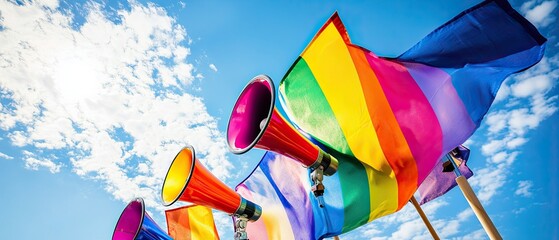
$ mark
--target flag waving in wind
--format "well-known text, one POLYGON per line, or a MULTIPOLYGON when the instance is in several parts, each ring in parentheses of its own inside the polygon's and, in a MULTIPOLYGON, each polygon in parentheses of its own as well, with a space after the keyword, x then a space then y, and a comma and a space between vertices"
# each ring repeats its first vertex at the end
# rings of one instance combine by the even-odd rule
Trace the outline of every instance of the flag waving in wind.
POLYGON ((324 179, 326 207, 318 208, 314 197, 304 197, 310 194, 307 171, 295 171, 292 177, 281 179, 272 177, 286 174, 284 164, 276 164, 277 157, 269 152, 254 172, 238 187, 238 191, 248 199, 272 204, 272 210, 263 206, 264 211, 287 212, 280 214, 263 214, 263 218, 247 229, 249 236, 263 236, 265 232, 270 239, 290 239, 306 236, 318 239, 347 232, 375 219, 396 212, 404 206, 441 158, 472 135, 488 110, 502 82, 507 76, 536 64, 543 56, 545 38, 504 0, 494 0, 483 2, 462 13, 434 31, 397 59, 383 58, 359 46, 353 45, 337 13, 328 20, 288 71, 279 86, 280 101, 290 120, 339 160, 338 173, 324 179), (306 216, 312 224, 301 225, 296 216, 306 216), (296 199, 292 191, 298 192, 296 199))
POLYGON ((220 239, 215 226, 212 210, 208 207, 197 205, 192 205, 168 210, 165 211, 169 236, 176 240, 195 240, 216 239, 220 239))
MULTIPOLYGON (((545 40, 529 22, 523 18, 505 1, 496 0, 484 2, 462 13, 433 32, 397 59, 391 59, 380 57, 361 47, 352 44, 339 16, 335 13, 321 29, 293 65, 280 84, 281 103, 292 121, 313 138, 344 156, 357 159, 359 163, 347 178, 341 178, 345 210, 360 205, 359 209, 368 209, 370 213, 355 221, 369 221, 401 209, 407 202, 441 157, 466 140, 477 128, 492 102, 502 81, 510 74, 523 70, 537 63, 542 58, 545 40), (357 202, 346 199, 346 193, 354 189, 358 178, 364 183, 370 183, 358 200, 367 197, 369 201, 357 202)), ((339 167, 339 174, 343 176, 345 169, 343 158, 339 167)))

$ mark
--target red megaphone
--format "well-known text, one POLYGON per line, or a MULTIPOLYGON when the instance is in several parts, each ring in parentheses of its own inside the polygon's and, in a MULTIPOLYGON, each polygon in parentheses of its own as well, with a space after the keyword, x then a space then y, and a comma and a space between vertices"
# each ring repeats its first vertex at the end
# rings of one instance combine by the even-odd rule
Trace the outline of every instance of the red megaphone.
POLYGON ((164 206, 169 206, 179 200, 196 204, 219 210, 238 217, 244 217, 251 221, 257 221, 261 215, 262 211, 260 206, 252 202, 245 199, 238 194, 219 180, 196 159, 194 148, 189 146, 182 149, 173 160, 169 168, 163 183, 161 194, 164 206))
POLYGON ((235 104, 228 124, 227 135, 228 144, 231 151, 236 154, 242 154, 254 147, 275 152, 287 156, 300 162, 305 166, 313 170, 322 166, 325 175, 332 175, 337 171, 338 165, 338 161, 332 156, 326 153, 306 138, 281 116, 275 106, 275 88, 271 79, 265 75, 260 75, 253 78, 242 91, 235 104))

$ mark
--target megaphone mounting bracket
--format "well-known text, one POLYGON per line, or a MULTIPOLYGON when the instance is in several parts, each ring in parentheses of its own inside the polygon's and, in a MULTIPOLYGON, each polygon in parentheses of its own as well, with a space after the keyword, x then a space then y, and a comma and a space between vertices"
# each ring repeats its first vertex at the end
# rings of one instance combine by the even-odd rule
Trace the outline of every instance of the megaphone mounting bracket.
POLYGON ((325 188, 323 184, 322 184, 324 172, 324 166, 320 166, 314 169, 313 169, 310 175, 313 183, 311 189, 313 192, 318 201, 321 208, 324 207, 325 203, 324 204, 323 196, 325 188))
POLYGON ((242 217, 237 217, 235 221, 235 240, 248 240, 248 236, 246 232, 246 228, 248 219, 246 217, 240 216, 242 217))
POLYGON ((319 149, 318 153, 319 153, 317 158, 315 162, 311 165, 308 168, 312 171, 313 171, 319 168, 322 168, 322 173, 326 175, 326 176, 330 176, 334 174, 337 170, 338 166, 338 160, 329 154, 320 149, 319 149))

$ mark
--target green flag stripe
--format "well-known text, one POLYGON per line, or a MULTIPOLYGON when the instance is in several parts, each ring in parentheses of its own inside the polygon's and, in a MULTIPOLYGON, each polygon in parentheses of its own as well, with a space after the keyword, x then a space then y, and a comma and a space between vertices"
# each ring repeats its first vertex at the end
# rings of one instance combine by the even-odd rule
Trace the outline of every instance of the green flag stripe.
POLYGON ((342 192, 344 207, 344 222, 342 232, 346 232, 359 226, 367 222, 369 218, 370 208, 370 195, 367 175, 364 167, 361 162, 354 158, 341 129, 318 83, 304 59, 299 58, 280 84, 279 89, 288 108, 290 116, 301 128, 320 136, 326 136, 326 139, 317 139, 327 147, 333 149, 340 149, 342 154, 332 150, 328 151, 336 157, 340 162, 337 174, 339 178, 342 192), (312 107, 309 103, 313 103, 312 107))

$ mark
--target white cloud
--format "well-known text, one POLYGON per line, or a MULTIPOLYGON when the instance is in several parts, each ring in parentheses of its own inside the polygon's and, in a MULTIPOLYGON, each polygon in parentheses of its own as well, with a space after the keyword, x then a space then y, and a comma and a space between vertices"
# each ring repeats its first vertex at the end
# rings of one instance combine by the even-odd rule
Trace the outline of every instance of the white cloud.
POLYGON ((508 81, 504 81, 499 89, 495 98, 494 103, 497 103, 502 101, 503 100, 507 99, 507 97, 511 94, 511 90, 509 86, 508 85, 508 81))
POLYGON ((441 238, 442 239, 448 239, 453 236, 460 233, 460 229, 463 223, 467 221, 468 221, 471 216, 473 216, 473 212, 472 210, 468 208, 468 209, 464 210, 457 215, 456 218, 442 221, 436 221, 436 225, 439 230, 438 234, 441 238))
POLYGON ((535 1, 530 2, 526 3, 521 8, 524 13, 526 18, 536 26, 544 27, 548 25, 554 21, 555 17, 552 13, 557 6, 557 1, 545 1, 538 5, 534 5, 535 1))
POLYGON ((514 149, 518 147, 523 145, 523 144, 527 142, 527 139, 522 137, 517 137, 507 142, 506 144, 509 149, 514 149))
POLYGON ((222 239, 231 239, 235 236, 231 233, 232 223, 232 217, 227 214, 223 212, 219 211, 213 211, 214 215, 214 221, 220 237, 222 239), (230 234, 230 236, 227 235, 230 234))
POLYGON ((491 164, 490 167, 484 168, 480 170, 474 171, 476 174, 467 181, 474 187, 478 188, 477 194, 478 198, 482 203, 487 204, 491 201, 492 197, 497 194, 499 189, 506 183, 506 176, 508 169, 506 168, 507 164, 491 164))
POLYGON ((59 172, 62 165, 54 163, 52 160, 46 159, 39 159, 31 157, 28 157, 24 159, 25 165, 26 168, 32 170, 38 170, 43 167, 47 169, 52 173, 57 173, 59 172))
POLYGON ((479 229, 468 233, 466 232, 464 236, 456 238, 454 238, 452 239, 459 240, 468 240, 475 239, 480 240, 485 239, 489 239, 485 230, 483 229, 479 229))
POLYGON ((497 133, 504 129, 507 125, 507 118, 509 118, 509 114, 506 112, 494 112, 496 113, 491 113, 487 115, 485 123, 488 125, 488 130, 493 133, 497 133))
POLYGON ((495 163, 495 164, 503 162, 508 156, 508 154, 507 153, 503 151, 504 152, 500 152, 493 155, 492 158, 493 163, 495 163))
MULTIPOLYGON (((378 219, 352 232, 344 234, 341 238, 346 239, 370 239, 385 240, 408 239, 433 239, 414 207, 407 204, 401 211, 378 219), (394 229, 393 233, 390 229, 394 229)), ((470 220, 474 213, 469 207, 454 216, 444 219, 438 219, 434 217, 435 213, 440 210, 448 209, 448 203, 439 198, 424 205, 422 207, 433 227, 441 239, 454 239, 456 235, 464 234, 460 232, 461 226, 470 220)))
POLYGON ((382 230, 378 229, 378 226, 373 223, 367 225, 361 230, 363 233, 363 234, 369 237, 372 237, 381 235, 383 232, 382 230))
POLYGON ((482 153, 487 156, 492 155, 499 151, 505 144, 505 141, 503 140, 493 140, 488 143, 483 145, 481 151, 482 149, 482 153))
POLYGON ((542 74, 522 80, 518 82, 511 86, 513 96, 518 97, 526 97, 534 95, 534 94, 544 92, 548 90, 553 86, 551 76, 542 74))
MULTIPOLYGON (((25 137, 24 132, 20 131, 14 131, 9 134, 8 135, 13 145, 18 146, 23 146, 27 144, 28 144, 28 139, 25 137)), ((14 122, 17 120, 14 118, 9 118, 14 122)))
POLYGON ((528 180, 518 181, 518 187, 515 192, 515 194, 521 196, 525 197, 529 197, 532 196, 531 187, 532 189, 533 183, 530 181, 528 180))
POLYGON ((144 174, 149 173, 149 166, 145 163, 139 163, 137 169, 138 173, 144 174))
POLYGON ((458 216, 457 220, 462 221, 464 221, 468 219, 472 216, 474 215, 474 213, 471 208, 468 208, 464 210, 458 214, 458 216))
MULTIPOLYGON (((56 173, 60 172, 60 168, 62 167, 62 163, 56 163, 50 159, 46 158, 37 158, 36 155, 28 151, 23 151, 24 157, 23 159, 25 163, 25 168, 36 171, 40 169, 41 168, 45 168, 51 172, 52 173, 56 173)), ((51 157, 54 158, 56 157, 51 157)))
POLYGON ((209 68, 215 72, 219 71, 218 70, 217 67, 213 64, 209 64, 209 68))
MULTIPOLYGON (((532 104, 532 112, 541 120, 545 119, 553 114, 558 110, 556 102, 558 98, 558 96, 546 97, 545 95, 541 94, 536 94, 531 98, 532 104)), ((559 76, 554 79, 559 79, 559 76)))
POLYGON ((13 158, 13 157, 1 152, 0 153, 0 158, 3 158, 7 160, 12 160, 13 158))
POLYGON ((508 165, 512 164, 515 160, 519 153, 520 152, 516 151, 511 153, 505 151, 501 151, 493 155, 489 158, 492 164, 499 164, 504 163, 508 165))
POLYGON ((430 235, 425 234, 426 232, 426 227, 422 220, 420 219, 413 219, 415 220, 405 222, 401 224, 397 231, 393 232, 389 239, 430 239, 430 235))
POLYGON ((7 136, 14 147, 54 152, 47 157, 39 155, 28 155, 23 159, 27 168, 35 170, 44 168, 54 173, 61 171, 62 166, 71 167, 72 171, 81 176, 100 180, 105 183, 105 187, 115 198, 126 202, 135 197, 143 197, 149 207, 159 207, 159 193, 162 179, 171 160, 186 143, 194 146, 198 157, 218 178, 225 180, 230 178, 232 166, 226 157, 227 150, 223 135, 217 128, 217 120, 207 112, 203 99, 186 93, 195 77, 192 65, 187 61, 191 51, 186 44, 186 30, 181 26, 161 8, 153 4, 143 5, 132 0, 129 8, 117 10, 109 17, 100 4, 91 2, 84 4, 84 23, 75 23, 72 14, 58 8, 58 1, 51 1, 47 3, 25 2, 20 5, 6 1, 0 1, 2 31, 0 33, 0 97, 12 103, 0 108, 0 128, 9 132, 7 136))
POLYGON ((515 109, 511 111, 510 116, 508 123, 511 131, 518 135, 523 135, 527 130, 532 129, 538 126, 538 125, 541 120, 537 115, 530 113, 529 109, 525 108, 515 109))
MULTIPOLYGON (((541 62, 528 70, 512 77, 506 82, 511 82, 511 90, 512 94, 503 99, 504 107, 499 108, 494 112, 488 114, 485 123, 488 131, 486 135, 488 140, 481 146, 481 152, 486 158, 486 167, 475 171, 476 175, 469 180, 472 185, 478 192, 478 198, 485 203, 490 203, 492 198, 499 193, 500 188, 506 184, 509 171, 517 157, 521 154, 520 148, 528 141, 527 135, 528 131, 539 126, 541 122, 553 115, 557 110, 557 96, 550 96, 550 90, 554 88, 559 77, 559 65, 558 56, 544 57, 541 62)), ((535 2, 530 2, 525 4, 524 8, 530 8, 529 4, 535 4, 535 2)))

